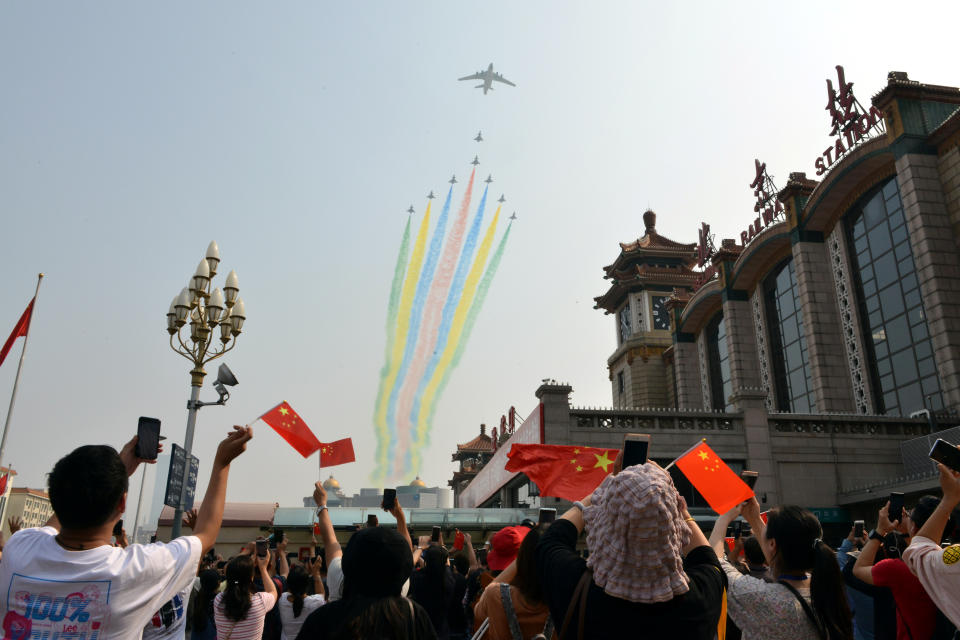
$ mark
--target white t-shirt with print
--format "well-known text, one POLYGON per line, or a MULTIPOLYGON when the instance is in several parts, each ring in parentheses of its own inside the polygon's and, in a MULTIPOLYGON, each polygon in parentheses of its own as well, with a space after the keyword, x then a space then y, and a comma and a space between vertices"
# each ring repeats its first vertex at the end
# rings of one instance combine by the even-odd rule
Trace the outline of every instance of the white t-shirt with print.
POLYGON ((191 582, 187 587, 177 594, 160 608, 147 623, 143 630, 142 640, 184 640, 186 635, 186 617, 187 607, 191 594, 195 589, 195 583, 191 582))
POLYGON ((170 543, 132 544, 125 549, 106 545, 84 551, 68 551, 56 543, 57 530, 51 527, 22 529, 12 536, 4 547, 3 559, 0 563, 0 616, 5 639, 24 640, 33 637, 73 637, 88 640, 139 640, 144 627, 160 607, 191 584, 202 553, 200 540, 193 536, 181 537, 170 543))

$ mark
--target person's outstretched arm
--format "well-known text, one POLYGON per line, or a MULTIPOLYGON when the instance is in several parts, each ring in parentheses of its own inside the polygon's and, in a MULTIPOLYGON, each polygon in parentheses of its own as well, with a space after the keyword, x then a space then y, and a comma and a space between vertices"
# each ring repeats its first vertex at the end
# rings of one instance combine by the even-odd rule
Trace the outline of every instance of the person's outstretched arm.
POLYGON ((318 509, 318 524, 320 536, 324 549, 326 563, 329 568, 333 560, 342 556, 342 549, 336 537, 330 517, 328 508, 326 508, 327 494, 320 481, 316 481, 314 488, 313 496, 318 509))
POLYGON ((219 444, 212 467, 210 480, 202 503, 199 509, 193 535, 200 539, 204 553, 214 546, 222 523, 225 499, 230 463, 246 449, 246 444, 252 437, 252 427, 234 426, 234 430, 219 444))

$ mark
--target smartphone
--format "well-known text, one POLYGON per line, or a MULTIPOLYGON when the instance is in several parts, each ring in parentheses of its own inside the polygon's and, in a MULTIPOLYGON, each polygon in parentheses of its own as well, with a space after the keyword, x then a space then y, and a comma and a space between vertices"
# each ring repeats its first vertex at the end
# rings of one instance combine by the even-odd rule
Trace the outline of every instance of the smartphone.
POLYGON ((323 557, 324 553, 323 554, 324 550, 323 546, 318 545, 314 547, 314 558, 319 558, 323 557))
POLYGON ((123 521, 121 518, 115 525, 113 529, 112 534, 115 538, 119 538, 122 534, 123 526, 123 521))
POLYGON ((932 459, 943 464, 949 468, 960 472, 960 449, 948 442, 941 439, 937 439, 930 451, 929 456, 932 459))
POLYGON ((889 498, 890 505, 888 511, 888 517, 892 524, 893 523, 901 520, 904 506, 904 494, 900 492, 891 492, 889 498))
POLYGON ((755 487, 758 477, 758 472, 755 471, 743 470, 740 475, 741 478, 747 485, 751 490, 755 487))
POLYGON ((854 537, 858 539, 862 538, 864 531, 864 520, 856 520, 854 523, 854 537))
POLYGON ((627 434, 624 439, 623 449, 622 468, 641 464, 645 464, 648 458, 648 453, 650 438, 650 434, 627 434))
POLYGON ((556 514, 557 510, 554 508, 541 508, 539 511, 539 515, 538 524, 548 524, 554 522, 556 518, 556 514))
POLYGON ((382 508, 388 511, 392 510, 395 506, 396 502, 396 489, 386 488, 383 495, 382 508))
POLYGON ((368 528, 377 527, 379 523, 378 522, 378 517, 374 514, 368 514, 366 525, 368 528))
POLYGON ((160 419, 145 417, 140 417, 137 430, 138 440, 135 449, 135 455, 139 458, 149 460, 155 460, 158 456, 160 437, 160 419))
POLYGON ((266 557, 268 550, 268 540, 261 538, 255 541, 256 547, 256 553, 258 557, 266 557))
POLYGON ((433 526, 432 531, 431 538, 431 542, 440 542, 441 526, 433 526))

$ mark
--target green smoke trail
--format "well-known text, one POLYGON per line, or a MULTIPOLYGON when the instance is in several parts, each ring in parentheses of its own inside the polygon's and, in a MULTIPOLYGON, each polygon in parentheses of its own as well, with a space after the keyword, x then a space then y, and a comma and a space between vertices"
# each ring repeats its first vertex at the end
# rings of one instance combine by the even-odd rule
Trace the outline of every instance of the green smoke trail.
MULTIPOLYGON (((383 387, 391 365, 391 355, 395 340, 398 306, 405 268, 409 252, 409 248, 411 217, 408 217, 397 259, 388 305, 386 325, 387 340, 385 350, 385 363, 380 374, 380 381, 377 395, 378 399, 383 393, 383 387)), ((374 420, 378 432, 377 457, 378 461, 387 443, 388 433, 384 424, 382 428, 374 420)))
MULTIPOLYGON (((501 260, 512 226, 511 221, 496 250, 478 287, 475 299, 468 313, 460 340, 451 362, 438 386, 436 397, 441 397, 453 371, 458 366, 488 292, 501 260)), ((419 452, 430 444, 430 428, 427 429, 424 441, 420 442, 417 448, 416 455, 415 471, 419 473, 419 452)), ((432 425, 434 415, 439 403, 435 402, 430 411, 427 424, 432 425)))

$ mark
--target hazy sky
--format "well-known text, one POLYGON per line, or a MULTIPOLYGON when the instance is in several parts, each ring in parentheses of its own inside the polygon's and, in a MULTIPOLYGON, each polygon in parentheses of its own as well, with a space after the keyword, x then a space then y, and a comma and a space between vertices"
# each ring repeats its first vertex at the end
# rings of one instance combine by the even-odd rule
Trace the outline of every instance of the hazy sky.
MULTIPOLYGON (((541 377, 571 382, 576 405, 610 405, 606 359, 615 346, 614 321, 591 307, 606 287, 601 267, 613 261, 620 242, 643 235, 642 211, 656 209, 659 232, 692 243, 702 219, 721 237, 736 237, 752 217, 753 159, 759 156, 781 187, 790 171, 813 173, 813 161, 829 143, 825 81, 841 63, 862 104, 885 85, 887 71, 899 70, 922 82, 959 86, 955 32, 960 6, 956 2, 785 3, 493 2, 248 3, 4 3, 0 9, 0 274, 0 339, 4 339, 33 293, 36 272, 45 272, 5 459, 21 473, 17 484, 40 488, 55 460, 81 443, 123 444, 134 432, 138 415, 157 416, 171 442, 184 439, 189 364, 168 348, 164 313, 213 238, 221 246, 222 276, 236 268, 249 316, 239 343, 226 360, 241 382, 227 406, 201 410, 194 449, 201 460, 201 494, 216 443, 231 424, 247 422, 286 398, 324 441, 352 435, 359 462, 333 470, 349 493, 367 485, 374 445, 372 416, 385 340, 385 313, 394 263, 410 203, 422 215, 427 191, 444 192, 451 172, 466 177, 475 154, 519 218, 471 342, 439 405, 424 480, 446 487, 455 444, 476 436, 480 422, 493 426, 511 405, 527 416, 541 377), (518 87, 499 86, 487 95, 458 79, 491 63, 518 87)), ((304 460, 261 422, 250 447, 232 470, 228 499, 298 505, 317 476, 316 459, 304 460)), ((0 369, 0 413, 4 416, 20 346, 0 369)))

